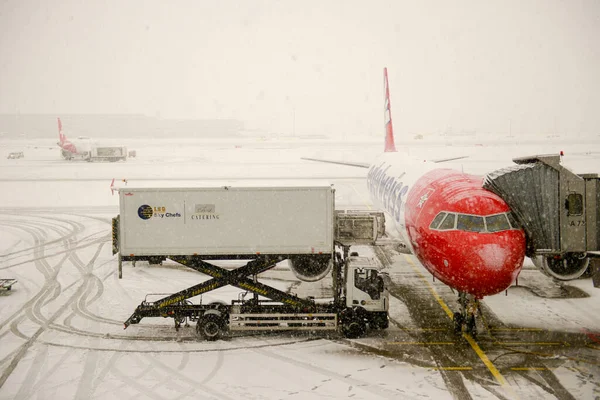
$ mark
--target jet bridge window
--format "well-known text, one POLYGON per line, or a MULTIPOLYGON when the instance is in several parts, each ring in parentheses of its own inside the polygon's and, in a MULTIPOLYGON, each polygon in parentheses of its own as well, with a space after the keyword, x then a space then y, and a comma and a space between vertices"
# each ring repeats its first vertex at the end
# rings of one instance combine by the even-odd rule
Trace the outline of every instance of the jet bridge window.
POLYGON ((578 216, 583 214, 583 195, 576 193, 572 193, 568 195, 566 202, 567 214, 569 216, 578 216))
POLYGON ((506 214, 499 214, 485 217, 486 224, 488 232, 498 232, 504 230, 510 230, 511 228, 508 220, 506 214))
POLYGON ((483 217, 479 216, 471 215, 459 214, 457 221, 457 229, 459 230, 471 232, 485 232, 485 225, 483 217))

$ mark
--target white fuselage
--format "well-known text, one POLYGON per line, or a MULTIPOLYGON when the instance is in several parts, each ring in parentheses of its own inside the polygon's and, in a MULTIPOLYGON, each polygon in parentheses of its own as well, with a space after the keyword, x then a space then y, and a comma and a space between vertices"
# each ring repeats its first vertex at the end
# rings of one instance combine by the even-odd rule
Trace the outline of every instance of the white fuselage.
POLYGON ((419 178, 436 167, 434 162, 418 159, 396 152, 382 153, 368 170, 367 185, 371 199, 376 207, 386 212, 389 218, 386 222, 391 222, 395 230, 401 237, 407 246, 412 249, 405 225, 405 212, 406 200, 410 191, 419 178))

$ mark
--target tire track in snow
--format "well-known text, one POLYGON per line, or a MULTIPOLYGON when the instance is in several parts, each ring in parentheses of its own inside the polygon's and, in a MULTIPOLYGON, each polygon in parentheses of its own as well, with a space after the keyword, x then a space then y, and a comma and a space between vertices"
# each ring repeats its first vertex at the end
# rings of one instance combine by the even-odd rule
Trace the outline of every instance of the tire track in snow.
MULTIPOLYGON (((48 319, 42 313, 41 309, 46 298, 54 294, 60 294, 60 285, 56 279, 58 273, 62 265, 67 257, 62 258, 60 262, 53 268, 46 260, 44 253, 43 241, 43 237, 32 228, 29 232, 34 238, 36 245, 33 249, 34 254, 36 258, 35 264, 37 269, 44 275, 46 282, 38 294, 30 301, 25 304, 20 311, 25 311, 25 314, 34 322, 38 323, 40 327, 20 348, 16 353, 9 364, 0 377, 0 387, 2 387, 10 375, 15 369, 28 350, 44 331, 50 328, 50 326, 84 291, 86 283, 80 285, 73 295, 48 319)), ((102 246, 101 245, 90 262, 92 265, 102 246)), ((14 321, 11 329, 14 333, 18 329, 14 321)), ((11 318, 19 314, 19 310, 11 318)), ((75 224, 70 225, 74 227, 79 227, 75 224)))
MULTIPOLYGON (((351 390, 355 387, 372 395, 382 399, 397 399, 399 395, 406 399, 412 398, 405 393, 390 390, 376 386, 369 382, 362 381, 358 379, 350 377, 350 375, 343 375, 337 372, 333 371, 280 354, 278 354, 270 350, 266 347, 261 348, 252 348, 253 351, 266 357, 271 358, 320 375, 348 384, 349 390, 351 390)), ((327 339, 318 339, 322 341, 327 339)))

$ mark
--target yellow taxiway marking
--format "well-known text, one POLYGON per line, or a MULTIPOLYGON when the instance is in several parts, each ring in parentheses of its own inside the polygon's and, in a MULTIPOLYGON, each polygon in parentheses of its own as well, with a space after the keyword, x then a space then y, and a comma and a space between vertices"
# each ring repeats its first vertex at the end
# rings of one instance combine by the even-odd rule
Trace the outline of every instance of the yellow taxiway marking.
POLYGON ((516 371, 543 371, 556 369, 557 368, 541 367, 512 367, 511 370, 516 371))
POLYGON ((404 254, 405 259, 408 261, 412 268, 420 277, 427 285, 428 288, 431 293, 438 302, 442 308, 446 313, 450 319, 453 319, 453 313, 445 303, 439 295, 435 289, 429 282, 420 270, 418 270, 416 266, 413 262, 408 255, 404 254))
POLYGON ((393 345, 453 345, 456 343, 454 342, 388 342, 388 344, 393 345))
POLYGON ((463 332, 463 337, 468 341, 471 346, 488 369, 496 379, 502 386, 506 386, 507 384, 506 380, 494 365, 489 359, 485 353, 483 352, 479 346, 474 340, 471 335, 463 332))
MULTIPOLYGON (((516 398, 516 394, 512 392, 512 388, 507 383, 507 382, 503 376, 493 364, 469 334, 463 332, 463 337, 467 340, 473 349, 500 385, 504 387, 508 391, 511 398, 516 398)), ((412 260, 408 255, 404 255, 405 259, 408 261, 412 268, 421 278, 427 285, 429 290, 452 321, 453 319, 453 313, 445 303, 434 288, 416 266, 412 260)))
POLYGON ((513 346, 531 346, 535 345, 540 346, 568 346, 568 344, 564 342, 495 342, 493 343, 498 345, 513 346))
POLYGON ((495 331, 539 331, 545 331, 544 329, 540 328, 490 328, 490 330, 495 331))
POLYGON ((401 330, 406 331, 448 331, 448 329, 442 328, 401 328, 401 330))

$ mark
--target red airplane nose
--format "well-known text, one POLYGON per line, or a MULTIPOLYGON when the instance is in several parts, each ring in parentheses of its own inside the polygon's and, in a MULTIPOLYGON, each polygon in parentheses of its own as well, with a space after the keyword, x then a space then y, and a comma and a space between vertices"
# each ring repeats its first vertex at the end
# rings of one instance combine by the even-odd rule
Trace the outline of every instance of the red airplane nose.
POLYGON ((521 235, 516 235, 512 234, 508 237, 504 236, 494 237, 494 240, 464 250, 463 256, 465 272, 465 283, 469 288, 465 291, 478 297, 482 297, 496 294, 506 289, 514 282, 522 267, 525 251, 525 242, 521 235))

